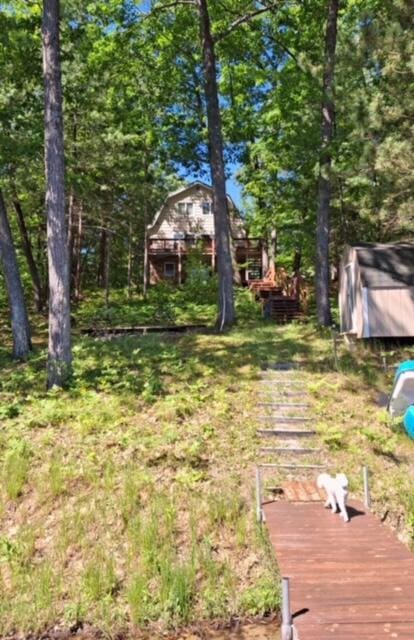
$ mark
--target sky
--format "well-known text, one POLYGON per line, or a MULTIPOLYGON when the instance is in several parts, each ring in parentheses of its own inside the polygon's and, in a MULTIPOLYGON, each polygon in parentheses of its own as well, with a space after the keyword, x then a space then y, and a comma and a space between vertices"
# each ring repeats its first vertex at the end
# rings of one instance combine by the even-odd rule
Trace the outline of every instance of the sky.
MULTIPOLYGON (((238 209, 242 209, 242 187, 236 178, 236 174, 240 167, 239 163, 226 163, 226 172, 231 176, 226 181, 226 189, 227 193, 232 199, 238 209)), ((184 170, 179 172, 188 183, 195 181, 200 180, 200 175, 193 174, 189 174, 184 170)), ((211 184, 210 176, 206 177, 202 176, 201 181, 211 184)))
POLYGON ((235 174, 238 169, 238 165, 233 165, 228 168, 231 170, 232 176, 226 181, 226 185, 227 193, 232 199, 235 203, 236 207, 240 209, 242 204, 242 189, 240 183, 236 180, 235 174))

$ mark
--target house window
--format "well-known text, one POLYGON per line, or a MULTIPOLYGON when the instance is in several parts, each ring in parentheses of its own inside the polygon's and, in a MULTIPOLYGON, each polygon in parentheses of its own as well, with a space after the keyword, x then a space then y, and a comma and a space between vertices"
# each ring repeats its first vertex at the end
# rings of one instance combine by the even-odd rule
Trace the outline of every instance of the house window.
POLYGON ((165 262, 164 265, 164 277, 167 278, 174 278, 176 274, 176 264, 173 262, 165 262))
POLYGON ((204 200, 202 203, 202 208, 203 214, 210 214, 211 212, 211 202, 208 200, 204 200))
POLYGON ((184 216, 186 215, 191 216, 193 211, 193 204, 191 203, 187 203, 183 202, 185 203, 179 203, 178 206, 178 210, 180 215, 184 216))

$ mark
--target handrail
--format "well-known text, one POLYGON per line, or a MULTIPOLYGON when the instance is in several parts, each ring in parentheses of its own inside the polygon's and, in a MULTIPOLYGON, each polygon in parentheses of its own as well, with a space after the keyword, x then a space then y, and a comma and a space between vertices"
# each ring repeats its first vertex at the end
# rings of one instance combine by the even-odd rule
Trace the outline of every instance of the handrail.
MULTIPOLYGON (((177 238, 148 238, 148 250, 156 252, 165 251, 184 252, 189 248, 200 246, 202 250, 207 250, 208 252, 212 252, 214 243, 214 238, 210 237, 195 237, 177 238)), ((262 246, 262 238, 233 238, 233 242, 235 249, 257 250, 261 250, 262 246)))

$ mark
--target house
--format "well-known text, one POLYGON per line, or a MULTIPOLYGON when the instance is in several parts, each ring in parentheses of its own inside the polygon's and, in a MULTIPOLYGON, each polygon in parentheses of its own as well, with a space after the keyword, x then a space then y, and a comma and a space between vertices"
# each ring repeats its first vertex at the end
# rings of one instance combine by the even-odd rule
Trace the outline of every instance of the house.
MULTIPOLYGON (((184 283, 186 276, 186 266, 188 254, 196 247, 201 254, 207 270, 215 273, 217 260, 215 243, 214 220, 212 207, 213 193, 212 187, 201 182, 195 182, 170 194, 156 215, 152 224, 147 227, 146 240, 146 276, 148 284, 155 284, 161 281, 167 281, 177 284, 184 283)), ((261 277, 263 266, 266 266, 267 254, 264 242, 260 239, 248 237, 241 217, 232 199, 227 195, 232 234, 233 257, 239 268, 241 284, 245 284, 250 280, 261 277)))
POLYGON ((414 243, 402 243, 400 244, 364 244, 346 247, 340 266, 339 305, 342 332, 358 338, 391 337, 414 336, 414 243))

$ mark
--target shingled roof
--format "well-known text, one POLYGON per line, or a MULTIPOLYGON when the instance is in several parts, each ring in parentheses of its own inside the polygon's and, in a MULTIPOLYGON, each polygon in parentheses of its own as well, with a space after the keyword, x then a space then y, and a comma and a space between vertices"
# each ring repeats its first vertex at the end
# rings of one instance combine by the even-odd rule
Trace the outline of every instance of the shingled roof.
POLYGON ((384 288, 414 286, 414 244, 410 243, 402 243, 400 244, 367 244, 355 246, 363 286, 369 288, 384 288))

